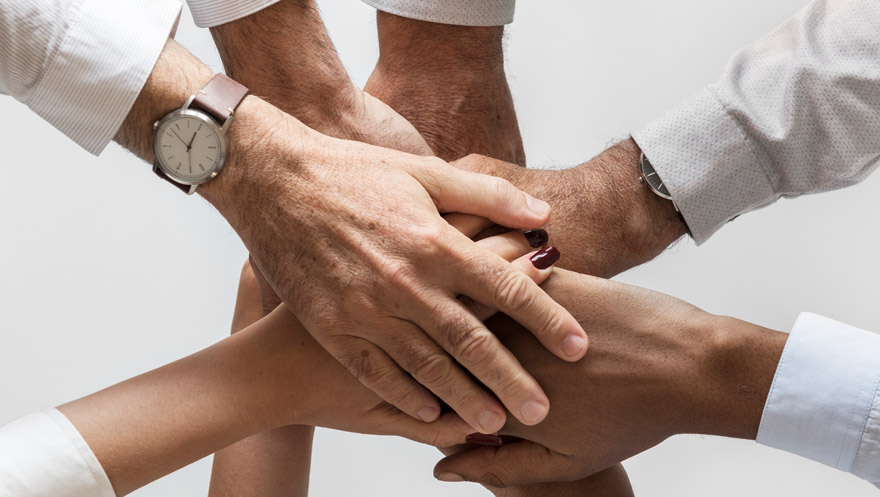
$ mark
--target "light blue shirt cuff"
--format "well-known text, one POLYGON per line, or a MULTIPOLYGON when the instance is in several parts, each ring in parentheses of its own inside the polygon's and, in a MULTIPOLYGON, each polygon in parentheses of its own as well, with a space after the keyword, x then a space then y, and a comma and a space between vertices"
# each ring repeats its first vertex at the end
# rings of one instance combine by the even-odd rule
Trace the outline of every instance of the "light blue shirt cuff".
POLYGON ((815 314, 803 313, 795 324, 780 360, 765 406, 757 437, 759 443, 793 453, 825 464, 847 472, 853 471, 880 382, 880 336, 815 314))

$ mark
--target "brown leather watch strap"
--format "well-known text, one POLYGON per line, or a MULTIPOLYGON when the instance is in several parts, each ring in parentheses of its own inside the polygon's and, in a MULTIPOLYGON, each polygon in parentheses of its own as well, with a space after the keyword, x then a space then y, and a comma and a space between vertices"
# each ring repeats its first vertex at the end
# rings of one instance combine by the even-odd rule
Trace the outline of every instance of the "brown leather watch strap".
POLYGON ((228 77, 218 73, 208 82, 206 86, 195 95, 195 97, 189 107, 205 111, 222 125, 232 114, 249 92, 248 88, 228 77))
POLYGON ((189 195, 192 194, 192 186, 180 183, 177 182, 167 176, 158 166, 159 165, 154 165, 153 172, 162 179, 171 184, 185 193, 189 195))

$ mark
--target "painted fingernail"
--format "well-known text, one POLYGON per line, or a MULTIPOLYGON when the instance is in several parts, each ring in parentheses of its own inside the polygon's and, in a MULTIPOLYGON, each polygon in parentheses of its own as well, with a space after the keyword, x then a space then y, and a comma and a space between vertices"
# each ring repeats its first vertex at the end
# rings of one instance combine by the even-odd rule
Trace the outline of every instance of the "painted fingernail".
POLYGON ((503 445, 503 440, 499 437, 494 435, 490 435, 479 433, 474 433, 466 436, 466 442, 478 445, 499 447, 499 446, 503 445))
POLYGON ((427 422, 431 422, 435 420, 438 416, 439 412, 436 408, 432 407, 426 407, 419 410, 417 414, 422 421, 427 422))
POLYGON ((578 356, 582 352, 586 345, 586 341, 582 336, 578 335, 569 335, 564 341, 562 345, 563 351, 569 356, 573 357, 578 356))
POLYGON ((529 259, 535 267, 540 270, 544 270, 550 267, 559 260, 561 255, 559 251, 556 247, 549 247, 538 252, 529 259))
POLYGON ((537 401, 528 401, 521 409, 521 413, 523 420, 529 423, 535 423, 543 419, 546 415, 547 411, 547 407, 543 404, 537 401))
POLYGON ((539 248, 548 243, 549 239, 548 233, 543 229, 533 229, 529 230, 523 231, 523 233, 528 242, 531 247, 535 248, 539 248))
POLYGON ((530 210, 535 214, 541 217, 549 216, 551 208, 550 205, 543 201, 535 198, 527 194, 525 194, 527 205, 530 210))
POLYGON ((459 475, 452 473, 445 472, 437 475, 437 479, 441 481, 448 482, 461 482, 465 481, 463 477, 459 475))
POLYGON ((479 422, 480 427, 484 433, 494 433, 501 429, 504 421, 503 415, 494 411, 487 410, 480 414, 478 422, 479 422))

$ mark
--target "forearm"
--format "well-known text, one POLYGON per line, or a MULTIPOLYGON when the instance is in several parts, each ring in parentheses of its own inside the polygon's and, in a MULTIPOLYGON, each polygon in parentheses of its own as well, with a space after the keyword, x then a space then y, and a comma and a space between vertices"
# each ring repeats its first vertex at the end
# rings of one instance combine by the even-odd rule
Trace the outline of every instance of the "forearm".
MULTIPOLYGON (((306 497, 308 493, 312 443, 314 428, 310 426, 291 425, 276 428, 259 433, 216 452, 214 456, 209 493, 213 497, 232 496, 239 497, 256 496, 263 497, 306 497)), ((242 272, 233 319, 232 333, 237 332, 260 319, 262 314, 258 282, 248 262, 242 272)))
POLYGON ((285 374, 272 374, 280 370, 275 351, 285 349, 284 334, 264 334, 233 337, 203 351, 59 408, 83 436, 106 472, 118 495, 125 495, 148 483, 250 435, 282 424, 291 414, 278 408, 289 394, 283 386, 294 387, 285 374))
POLYGON ((472 27, 433 23, 398 16, 380 11, 377 16, 380 50, 380 58, 365 89, 390 105, 412 123, 423 135, 439 157, 450 161, 471 153, 480 153, 520 164, 526 163, 512 98, 504 70, 503 26, 472 27))
MULTIPOLYGON (((565 254, 558 267, 607 278, 652 259, 687 232, 671 202, 656 195, 646 186, 639 182, 640 173, 639 164, 640 151, 632 140, 628 139, 610 147, 598 156, 581 165, 563 170, 541 170, 516 167, 508 163, 474 155, 458 161, 457 165, 465 169, 503 177, 521 189, 547 201, 554 210, 547 227, 554 244, 565 254)), ((480 234, 486 236, 498 231, 497 227, 480 234)))
POLYGON ((294 116, 308 126, 325 134, 336 135, 337 130, 345 124, 339 121, 349 118, 351 107, 357 104, 358 90, 350 80, 327 32, 315 0, 285 0, 241 19, 210 29, 228 75, 251 89, 252 93, 265 99, 285 112, 294 116))

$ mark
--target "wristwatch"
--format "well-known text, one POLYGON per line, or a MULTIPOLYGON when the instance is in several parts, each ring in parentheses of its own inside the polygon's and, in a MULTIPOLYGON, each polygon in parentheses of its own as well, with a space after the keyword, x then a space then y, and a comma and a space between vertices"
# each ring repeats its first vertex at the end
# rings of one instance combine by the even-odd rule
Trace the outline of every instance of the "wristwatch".
POLYGON ((247 88, 222 74, 216 74, 198 94, 191 96, 182 107, 170 113, 153 125, 154 129, 153 147, 155 155, 153 170, 157 175, 188 194, 194 193, 197 187, 215 178, 223 168, 229 146, 226 133, 233 119, 233 113, 249 92, 247 88))
POLYGON ((662 198, 669 200, 672 204, 678 216, 679 220, 683 223, 689 234, 691 233, 684 218, 674 201, 672 196, 653 166, 642 151, 640 158, 640 170, 641 174, 639 180, 640 184, 647 184, 651 191, 662 198))

